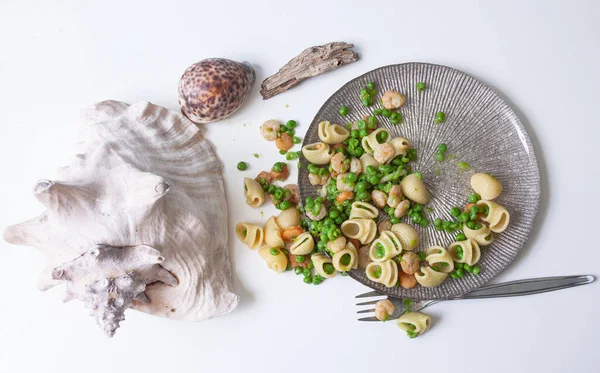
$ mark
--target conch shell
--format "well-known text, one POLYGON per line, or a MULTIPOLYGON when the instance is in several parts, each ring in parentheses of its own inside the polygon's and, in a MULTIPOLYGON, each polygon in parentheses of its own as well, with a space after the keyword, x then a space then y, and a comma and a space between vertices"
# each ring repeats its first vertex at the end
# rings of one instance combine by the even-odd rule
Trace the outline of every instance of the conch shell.
POLYGON ((48 266, 40 276, 39 289, 46 290, 61 283, 66 283, 65 301, 76 299, 83 301, 107 336, 113 336, 128 308, 168 318, 200 321, 228 313, 237 307, 239 297, 232 292, 231 270, 227 245, 227 210, 220 162, 211 147, 194 124, 182 115, 147 102, 141 102, 131 105, 115 101, 105 101, 92 106, 82 113, 84 141, 72 164, 59 170, 59 181, 40 180, 34 187, 34 195, 47 209, 42 215, 23 223, 9 227, 4 231, 4 239, 13 244, 35 246, 48 258, 48 266))

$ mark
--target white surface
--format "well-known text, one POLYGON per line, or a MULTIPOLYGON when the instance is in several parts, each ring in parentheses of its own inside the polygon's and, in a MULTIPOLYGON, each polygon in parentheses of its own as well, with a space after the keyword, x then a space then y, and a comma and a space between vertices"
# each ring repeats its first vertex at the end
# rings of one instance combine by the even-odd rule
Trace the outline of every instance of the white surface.
MULTIPOLYGON (((598 163, 598 120, 600 48, 599 3, 594 1, 500 1, 372 2, 343 2, 320 6, 303 2, 179 2, 136 1, 60 2, 4 0, 0 5, 0 86, 2 191, 0 227, 22 221, 43 210, 29 190, 38 178, 53 178, 53 169, 68 162, 74 142, 79 109, 98 100, 149 101, 177 110, 176 84, 186 66, 210 55, 251 61, 257 69, 257 83, 247 104, 229 120, 207 126, 207 135, 216 145, 225 165, 231 227, 239 220, 261 221, 260 210, 267 216, 275 211, 271 206, 254 211, 243 204, 240 187, 243 176, 252 175, 282 158, 271 144, 260 140, 257 127, 268 118, 297 119, 301 135, 322 103, 347 80, 381 65, 411 61, 427 61, 457 67, 492 85, 514 105, 531 135, 541 168, 543 196, 534 232, 522 254, 496 281, 542 276, 590 273, 597 274, 600 253, 591 232, 597 232, 598 199, 593 197, 600 179, 598 163), (337 40, 355 43, 361 61, 304 83, 285 94, 263 102, 258 94, 260 82, 304 48, 337 40), (251 169, 241 174, 235 167, 238 160, 249 161, 251 169), (255 151, 263 155, 258 161, 249 155, 255 151)), ((600 330, 598 284, 523 298, 442 303, 427 310, 435 322, 430 333, 411 341, 392 323, 362 324, 355 321, 353 296, 367 289, 347 278, 329 280, 319 287, 308 286, 292 273, 278 276, 267 270, 258 255, 242 246, 230 231, 230 248, 242 304, 232 315, 204 323, 184 323, 157 318, 131 311, 114 339, 106 339, 79 302, 60 304, 61 288, 40 294, 35 285, 45 260, 33 249, 0 243, 2 305, 0 313, 0 372, 143 372, 334 371, 363 372, 381 369, 431 371, 497 372, 540 371, 598 371, 595 336, 600 330)))

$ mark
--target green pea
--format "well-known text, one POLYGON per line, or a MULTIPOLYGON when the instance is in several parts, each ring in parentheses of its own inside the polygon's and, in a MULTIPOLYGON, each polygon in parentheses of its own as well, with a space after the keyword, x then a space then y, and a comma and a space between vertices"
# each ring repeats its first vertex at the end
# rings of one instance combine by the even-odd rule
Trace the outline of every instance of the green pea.
POLYGON ((289 136, 293 137, 295 134, 295 130, 293 129, 288 129, 288 131, 286 132, 289 136))
POLYGON ((467 239, 464 233, 460 233, 456 235, 456 240, 459 241, 463 241, 467 239))
POLYGON ((473 267, 465 263, 463 266, 464 270, 470 273, 471 272, 472 272, 473 267))
POLYGON ((421 217, 421 222, 420 220, 419 224, 421 227, 425 227, 429 226, 430 223, 428 219, 424 217, 421 217))
POLYGON ((419 204, 415 204, 412 209, 413 209, 414 212, 421 213, 423 210, 423 206, 419 204))
POLYGON ((351 255, 349 254, 344 254, 340 259, 340 263, 345 266, 349 265, 351 261, 351 255))
POLYGON ((335 218, 339 217, 339 211, 332 209, 329 213, 329 217, 332 219, 337 219, 335 218))
POLYGON ((366 129, 367 124, 366 123, 365 121, 361 119, 356 122, 356 125, 359 130, 366 129))
POLYGON ((489 212, 489 206, 485 205, 484 204, 480 213, 485 217, 488 216, 489 212))
POLYGON ((305 261, 306 259, 304 255, 296 255, 295 258, 296 262, 301 263, 305 261))
POLYGON ((473 266, 472 270, 472 274, 474 275, 478 275, 480 272, 481 268, 478 266, 473 266))
POLYGON ((308 284, 312 284, 313 279, 310 275, 306 277, 305 276, 303 280, 304 282, 304 283, 308 284))
POLYGON ((480 195, 476 193, 473 193, 469 195, 468 200, 469 203, 473 203, 473 204, 478 202, 481 198, 481 196, 480 195))
POLYGON ((303 276, 306 277, 310 277, 311 273, 311 270, 308 268, 304 268, 303 271, 303 276))
POLYGON ((374 185, 378 184, 380 180, 380 177, 376 175, 374 175, 369 177, 369 182, 374 185))
POLYGON ((347 220, 347 218, 337 217, 336 219, 335 217, 335 222, 337 225, 341 225, 345 220, 347 220))
POLYGON ((458 268, 456 271, 456 275, 460 278, 464 277, 464 272, 462 268, 458 268))
POLYGON ((360 95, 361 97, 366 96, 369 94, 367 88, 362 88, 360 92, 360 95))
POLYGON ((439 152, 437 152, 436 157, 439 162, 443 162, 445 159, 445 157, 443 153, 439 152))
POLYGON ((367 128, 372 130, 376 128, 378 123, 377 124, 377 120, 375 116, 369 116, 367 120, 367 128))
POLYGON ((427 85, 423 82, 420 82, 416 83, 416 88, 418 92, 420 92, 424 90, 425 90, 426 86, 427 85))
POLYGON ((283 254, 287 256, 289 255, 289 251, 287 249, 283 248, 281 249, 280 249, 283 254))
POLYGON ((286 126, 289 128, 293 128, 292 129, 296 127, 297 126, 297 122, 294 120, 289 120, 286 122, 286 126))
POLYGON ((384 257, 385 255, 385 249, 381 243, 377 243, 375 249, 374 256, 379 259, 384 257))
POLYGON ((475 223, 474 226, 474 230, 478 230, 482 228, 482 224, 478 223, 475 223))
POLYGON ((461 213, 460 209, 457 207, 452 207, 450 211, 450 214, 455 217, 458 217, 461 213))
POLYGON ((466 223, 468 220, 469 222, 469 214, 466 212, 462 212, 458 218, 461 222, 466 223))
POLYGON ((354 129, 352 130, 351 131, 351 137, 354 139, 358 139, 360 137, 360 133, 359 130, 355 129, 354 129))
POLYGON ((247 169, 247 163, 242 161, 237 164, 237 169, 241 171, 243 171, 247 169))
POLYGON ((451 272, 453 273, 450 273, 450 277, 454 279, 458 279, 459 277, 455 272, 451 272))
POLYGON ((392 114, 391 110, 387 109, 382 109, 382 115, 385 117, 390 118, 391 116, 391 112, 392 114))
POLYGON ((474 222, 470 221, 466 223, 467 228, 472 229, 470 230, 474 230, 475 224, 474 222))
POLYGON ((358 178, 356 174, 351 172, 349 173, 348 173, 347 177, 348 181, 353 182, 355 182, 357 179, 358 178))
POLYGON ((415 212, 411 215, 411 219, 414 223, 419 224, 421 221, 421 216, 420 214, 415 212))
POLYGON ((466 170, 470 169, 470 164, 466 162, 459 162, 458 164, 458 168, 464 171, 465 170, 466 170))
POLYGON ((359 133, 360 138, 362 138, 368 136, 368 131, 365 129, 361 129, 360 128, 359 133))
POLYGON ((368 82, 367 87, 370 91, 371 90, 375 89, 375 83, 371 81, 372 82, 368 82))
POLYGON ((348 107, 346 106, 341 106, 339 110, 340 115, 345 116, 348 114, 348 107))
POLYGON ((443 143, 439 144, 437 148, 439 152, 444 153, 447 151, 447 144, 443 143))
POLYGON ((366 174, 369 175, 373 175, 377 173, 377 169, 374 166, 370 165, 366 167, 366 174))
POLYGON ((385 131, 381 131, 383 132, 379 132, 376 136, 376 139, 380 144, 384 142, 388 137, 389 133, 385 131))
POLYGON ((299 275, 303 273, 303 268, 301 267, 297 267, 293 269, 295 270, 293 271, 297 274, 295 275, 299 275))
POLYGON ((441 227, 443 223, 441 219, 440 218, 436 218, 434 221, 434 226, 437 227, 441 227))
POLYGON ((417 172, 412 173, 414 174, 420 179, 422 179, 422 173, 417 171, 417 172))
POLYGON ((279 154, 284 155, 287 153, 287 150, 279 150, 279 154))
POLYGON ((285 200, 278 204, 277 207, 280 210, 287 210, 291 205, 291 203, 289 201, 285 200))
POLYGON ((382 271, 381 267, 378 266, 372 273, 372 276, 377 279, 381 277, 382 273, 382 271))
POLYGON ((440 111, 436 113, 435 120, 434 118, 435 123, 441 123, 445 121, 446 116, 444 112, 440 111))
POLYGON ((363 192, 367 190, 368 187, 366 182, 362 181, 361 181, 357 183, 355 187, 355 191, 359 192, 363 192))
POLYGON ((356 199, 362 201, 363 201, 369 198, 370 196, 370 194, 366 191, 360 191, 356 193, 356 199))
POLYGON ((457 251, 456 255, 457 259, 462 260, 463 258, 463 254, 464 256, 463 252, 459 252, 457 251))
POLYGON ((275 248, 271 248, 270 250, 270 254, 274 256, 278 255, 279 254, 279 250, 275 248))
POLYGON ((335 269, 331 263, 325 263, 323 266, 323 270, 326 274, 330 275, 331 274, 335 271, 335 269))
POLYGON ((391 217, 390 220, 391 224, 397 224, 401 222, 401 219, 394 216, 395 217, 391 217))
POLYGON ((301 143, 301 139, 299 137, 295 136, 292 138, 292 142, 295 144, 297 144, 301 143))
POLYGON ((280 162, 278 162, 273 165, 272 170, 275 172, 281 172, 283 167, 283 164, 280 162))

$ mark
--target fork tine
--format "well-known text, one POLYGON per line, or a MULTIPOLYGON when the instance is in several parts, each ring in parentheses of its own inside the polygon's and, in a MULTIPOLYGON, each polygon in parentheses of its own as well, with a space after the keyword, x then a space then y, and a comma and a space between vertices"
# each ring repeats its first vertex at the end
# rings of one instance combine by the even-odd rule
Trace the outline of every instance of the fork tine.
POLYGON ((358 306, 367 305, 372 305, 376 304, 379 300, 371 300, 373 301, 368 301, 355 304, 358 306))
POLYGON ((362 298, 376 296, 380 296, 384 294, 379 293, 376 291, 372 291, 370 292, 364 293, 356 296, 355 298, 362 298))
POLYGON ((356 312, 359 314, 366 313, 370 313, 375 311, 375 309, 366 309, 364 310, 360 310, 356 312))
POLYGON ((373 317, 369 317, 359 318, 358 321, 380 321, 377 318, 372 316, 373 317))

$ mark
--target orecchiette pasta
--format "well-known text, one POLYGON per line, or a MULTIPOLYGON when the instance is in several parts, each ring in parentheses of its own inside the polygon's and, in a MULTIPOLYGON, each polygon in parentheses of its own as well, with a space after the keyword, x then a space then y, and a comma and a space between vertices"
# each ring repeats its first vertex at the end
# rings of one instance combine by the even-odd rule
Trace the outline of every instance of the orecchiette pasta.
POLYGON ((349 131, 345 128, 337 124, 332 124, 328 121, 323 121, 318 124, 318 135, 321 141, 328 144, 334 144, 341 143, 347 139, 350 135, 349 131))
MULTIPOLYGON (((366 154, 374 154, 375 149, 376 145, 382 143, 386 143, 390 141, 390 136, 387 130, 382 128, 378 128, 378 129, 370 133, 369 135, 362 138, 362 146, 366 154), (378 141, 378 134, 383 133, 382 132, 386 133, 384 141, 378 141)), ((382 135, 379 135, 380 139, 382 135)))
POLYGON ((327 242, 326 246, 328 250, 335 254, 336 253, 340 251, 346 247, 347 240, 344 236, 340 236, 334 240, 330 241, 327 242))
POLYGON ((466 237, 472 239, 477 242, 481 246, 486 246, 490 244, 495 240, 493 234, 488 226, 484 224, 480 224, 482 228, 475 230, 469 228, 465 223, 463 226, 463 231, 466 237))
POLYGON ((391 259, 381 262, 372 262, 367 265, 366 270, 366 274, 368 278, 372 281, 380 283, 388 287, 393 287, 398 280, 398 271, 397 264, 391 259))
POLYGON ((358 239, 362 244, 366 244, 371 242, 374 238, 377 232, 376 224, 373 220, 369 219, 351 219, 353 220, 348 220, 342 223, 341 227, 341 231, 346 237, 354 239, 358 239))
POLYGON ((253 179, 249 178, 244 178, 244 194, 247 204, 251 207, 255 208, 259 207, 264 203, 265 195, 264 191, 259 183, 253 179))
POLYGON ((335 276, 337 272, 333 266, 332 260, 323 253, 319 252, 311 256, 311 259, 316 272, 320 275, 325 278, 331 278, 335 276))
POLYGON ((426 260, 431 268, 439 272, 448 273, 452 272, 454 269, 454 262, 449 252, 444 248, 440 246, 434 246, 426 249, 426 260))
POLYGON ((479 261, 481 253, 480 248, 478 244, 475 240, 469 238, 463 241, 454 242, 449 245, 448 251, 452 257, 453 261, 460 263, 465 263, 469 265, 475 265, 479 261))
POLYGON ((371 244, 369 254, 371 259, 375 262, 382 262, 386 260, 394 257, 402 252, 402 245, 395 233, 391 231, 383 231, 379 237, 371 244))
POLYGON ((276 221, 279 227, 283 230, 296 226, 300 225, 300 215, 299 211, 295 208, 289 208, 284 210, 277 216, 276 221))
POLYGON ((379 166, 379 162, 370 154, 364 153, 360 158, 360 160, 362 167, 363 172, 365 172, 368 166, 372 166, 376 168, 380 167, 379 166))
POLYGON ((379 213, 378 209, 374 206, 370 204, 365 202, 361 202, 357 201, 352 203, 351 211, 349 218, 352 219, 373 219, 377 217, 379 213))
POLYGON ((327 144, 320 142, 306 145, 302 148, 302 152, 305 158, 311 163, 319 165, 323 165, 328 164, 335 153, 331 147, 327 144))
POLYGON ((417 175, 413 173, 406 176, 400 183, 402 190, 403 195, 407 198, 414 202, 421 204, 427 204, 430 200, 430 195, 425 185, 422 181, 417 175))
POLYGON ((434 287, 440 285, 448 276, 448 274, 443 272, 438 272, 429 267, 422 266, 419 272, 415 273, 415 277, 418 283, 425 287, 434 287))
POLYGON ((474 191, 480 195, 484 200, 492 200, 496 198, 501 194, 502 190, 502 186, 500 182, 490 174, 480 173, 474 173, 471 178, 471 185, 474 191))
POLYGON ((280 248, 274 248, 264 247, 259 250, 259 254, 264 260, 269 268, 279 273, 284 272, 287 266, 288 262, 287 256, 281 252, 280 248), (271 250, 278 252, 274 256, 271 250))
POLYGON ((332 263, 335 269, 340 272, 349 271, 358 267, 357 251, 352 244, 348 243, 343 249, 339 251, 334 254, 332 259, 332 263))
POLYGON ((410 145, 409 141, 405 138, 401 137, 397 137, 390 140, 390 144, 392 145, 395 150, 396 155, 405 155, 408 151, 410 149, 410 145))
POLYGON ((416 230, 408 224, 398 223, 391 226, 391 231, 395 233, 402 245, 402 249, 406 251, 412 251, 418 246, 419 242, 419 237, 416 230))
POLYGON ((421 335, 429 329, 431 325, 431 320, 429 316, 425 314, 418 312, 405 312, 401 317, 397 319, 397 326, 406 332, 416 336, 421 335))
POLYGON ((296 255, 305 255, 309 254, 313 251, 314 247, 314 240, 312 236, 309 232, 304 232, 297 237, 294 241, 289 250, 291 254, 296 255))
POLYGON ((506 209, 501 205, 495 202, 486 200, 481 200, 476 204, 480 209, 480 211, 484 210, 483 211, 481 219, 489 224, 490 230, 496 233, 501 233, 507 228, 510 221, 510 215, 506 209))
POLYGON ((235 232, 237 236, 240 240, 242 242, 251 249, 255 250, 261 247, 263 243, 264 237, 264 232, 262 228, 257 225, 241 222, 236 225, 235 232))
POLYGON ((281 228, 277 224, 275 216, 271 216, 267 221, 264 226, 263 231, 264 229, 264 239, 267 246, 271 248, 280 248, 284 247, 284 242, 282 236, 282 232, 281 228))

